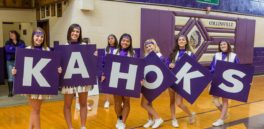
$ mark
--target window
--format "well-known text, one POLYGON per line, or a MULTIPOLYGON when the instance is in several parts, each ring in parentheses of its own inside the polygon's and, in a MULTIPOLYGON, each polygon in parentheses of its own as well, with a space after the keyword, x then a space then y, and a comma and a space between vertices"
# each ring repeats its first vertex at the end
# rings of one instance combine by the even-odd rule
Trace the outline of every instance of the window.
POLYGON ((51 7, 51 16, 56 16, 55 8, 55 4, 52 4, 51 7))
POLYGON ((57 17, 62 17, 62 4, 61 3, 57 3, 57 17))
POLYGON ((50 16, 50 6, 48 4, 46 7, 46 16, 50 16))

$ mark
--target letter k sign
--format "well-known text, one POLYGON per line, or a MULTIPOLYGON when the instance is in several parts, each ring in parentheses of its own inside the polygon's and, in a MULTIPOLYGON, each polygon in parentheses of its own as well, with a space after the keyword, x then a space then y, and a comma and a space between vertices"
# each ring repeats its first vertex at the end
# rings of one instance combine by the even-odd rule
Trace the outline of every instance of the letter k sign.
POLYGON ((50 59, 46 59, 44 58, 40 59, 40 60, 33 68, 33 57, 25 57, 24 60, 24 67, 23 82, 23 86, 31 86, 32 84, 32 77, 34 77, 41 88, 42 87, 51 87, 49 83, 47 81, 43 76, 41 73, 41 70, 52 60, 50 59))

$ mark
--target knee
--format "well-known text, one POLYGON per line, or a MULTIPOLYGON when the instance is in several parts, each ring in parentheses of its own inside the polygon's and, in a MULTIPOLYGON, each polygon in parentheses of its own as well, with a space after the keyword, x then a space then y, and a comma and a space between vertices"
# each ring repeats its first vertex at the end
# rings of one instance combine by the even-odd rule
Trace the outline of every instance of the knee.
POLYGON ((69 104, 65 103, 64 105, 64 109, 67 110, 71 110, 71 104, 69 104))
POLYGON ((39 115, 40 113, 40 108, 36 108, 38 109, 32 109, 32 112, 35 114, 39 115))
POLYGON ((175 106, 175 99, 171 99, 170 102, 170 106, 175 106))
POLYGON ((116 106, 121 106, 122 102, 123 101, 115 100, 114 103, 116 106))
POLYGON ((181 102, 177 102, 176 105, 181 108, 185 107, 185 105, 181 102))
POLYGON ((123 103, 124 105, 124 107, 130 107, 130 99, 124 99, 123 103))
POLYGON ((80 108, 86 108, 87 106, 87 102, 80 102, 80 108))

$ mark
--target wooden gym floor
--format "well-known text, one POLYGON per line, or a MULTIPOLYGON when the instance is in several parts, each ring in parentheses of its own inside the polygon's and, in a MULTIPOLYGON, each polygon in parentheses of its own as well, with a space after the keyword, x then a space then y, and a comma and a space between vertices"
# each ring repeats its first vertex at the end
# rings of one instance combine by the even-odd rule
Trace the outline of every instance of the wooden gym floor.
MULTIPOLYGON (((229 116, 227 120, 225 125, 220 127, 212 127, 211 124, 219 117, 220 113, 213 105, 211 97, 208 92, 208 87, 193 105, 185 103, 192 111, 196 112, 196 123, 192 125, 188 124, 188 118, 185 113, 180 110, 182 109, 176 108, 176 115, 181 128, 178 129, 201 129, 205 128, 216 129, 264 129, 264 76, 255 76, 253 80, 252 86, 249 97, 248 103, 243 103, 235 101, 230 101, 229 110, 229 116)), ((115 129, 116 118, 113 105, 110 106, 110 109, 104 109, 103 107, 105 95, 100 95, 98 96, 91 96, 89 99, 89 103, 93 105, 93 110, 88 112, 87 129, 115 129)), ((29 121, 29 113, 30 109, 28 105, 26 104, 21 106, 4 107, 0 107, 0 129, 27 129, 29 121)), ((63 112, 63 101, 59 101, 51 102, 44 102, 42 106, 41 113, 41 125, 42 129, 66 129, 66 123, 64 119, 63 112)), ((140 99, 136 99, 132 98, 131 101, 131 110, 127 122, 127 128, 132 128, 143 129, 142 125, 147 121, 147 114, 145 110, 140 107, 140 99)), ((158 113, 165 121, 159 129, 168 129, 172 128, 170 119, 169 100, 169 96, 166 90, 159 98, 154 101, 154 106, 158 113)), ((75 110, 75 105, 74 103, 72 108, 73 118, 73 124, 75 129, 80 129, 80 121, 78 115, 79 112, 75 110)), ((111 100, 112 105, 114 100, 111 100)))

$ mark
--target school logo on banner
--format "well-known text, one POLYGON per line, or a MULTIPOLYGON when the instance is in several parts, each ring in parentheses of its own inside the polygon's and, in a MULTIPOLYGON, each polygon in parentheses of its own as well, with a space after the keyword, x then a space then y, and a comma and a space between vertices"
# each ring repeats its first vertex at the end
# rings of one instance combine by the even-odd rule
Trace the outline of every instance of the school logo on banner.
POLYGON ((252 80, 254 72, 254 67, 252 66, 245 65, 232 63, 223 61, 217 61, 216 67, 214 75, 210 92, 211 95, 232 99, 244 102, 247 102, 248 97, 252 80))
POLYGON ((145 98, 150 102, 151 102, 157 97, 165 90, 173 84, 176 80, 176 79, 174 76, 174 75, 168 68, 160 59, 156 54, 155 52, 152 52, 144 59, 145 61, 144 78, 145 76, 144 82, 144 86, 142 87, 142 91, 141 91, 145 98))
POLYGON ((100 86, 101 88, 101 92, 106 93, 108 93, 122 96, 135 97, 140 97, 141 87, 141 80, 143 80, 143 72, 144 64, 142 59, 134 58, 130 57, 126 57, 114 55, 110 55, 108 54, 105 59, 105 66, 103 71, 106 78, 101 84, 100 86))
POLYGON ((30 49, 26 49, 18 48, 16 51, 16 61, 15 66, 17 70, 17 73, 15 77, 14 84, 14 93, 17 94, 46 94, 55 95, 58 93, 59 77, 58 69, 60 65, 59 55, 57 52, 39 51, 30 49))
POLYGON ((193 104, 195 101, 206 87, 211 80, 212 80, 212 76, 210 72, 204 67, 202 66, 196 61, 186 54, 176 63, 176 64, 175 68, 172 70, 175 75, 176 79, 177 79, 171 88, 181 95, 183 97, 190 103, 193 104))
POLYGON ((91 85, 96 84, 96 75, 97 69, 96 65, 97 57, 93 54, 96 50, 96 46, 94 45, 61 45, 55 47, 55 51, 59 51, 61 55, 61 59, 62 64, 61 64, 63 72, 62 71, 61 80, 61 86, 78 86, 91 85))

